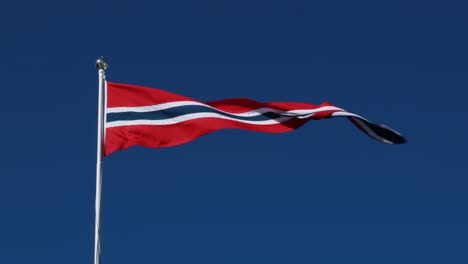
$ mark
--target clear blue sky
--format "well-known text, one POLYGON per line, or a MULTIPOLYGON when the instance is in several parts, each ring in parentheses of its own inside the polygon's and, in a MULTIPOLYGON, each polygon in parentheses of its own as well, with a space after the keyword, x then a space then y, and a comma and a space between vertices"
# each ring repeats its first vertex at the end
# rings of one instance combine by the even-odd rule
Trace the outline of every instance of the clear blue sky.
POLYGON ((161 88, 205 101, 243 96, 260 101, 299 101, 317 104, 326 101, 397 129, 408 138, 409 144, 397 146, 384 145, 370 139, 344 119, 312 121, 296 131, 283 134, 266 134, 235 130, 216 132, 185 145, 163 149, 132 148, 106 157, 104 165, 102 217, 102 264, 141 263, 270 263, 311 263, 330 264, 353 263, 468 263, 468 174, 467 167, 468 31, 467 6, 461 1, 366 1, 282 1, 133 1, 7 1, 1 7, 0 26, 2 138, 0 176, 0 263, 93 263, 97 97, 97 73, 94 62, 101 54, 109 59, 108 80, 161 88))

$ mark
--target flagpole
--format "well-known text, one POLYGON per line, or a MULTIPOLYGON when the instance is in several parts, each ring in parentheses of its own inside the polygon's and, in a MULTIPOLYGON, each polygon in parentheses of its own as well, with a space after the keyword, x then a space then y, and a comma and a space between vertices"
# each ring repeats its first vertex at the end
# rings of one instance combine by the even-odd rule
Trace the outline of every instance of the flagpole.
POLYGON ((95 210, 95 235, 94 258, 94 264, 100 264, 100 219, 101 197, 102 175, 102 161, 103 155, 104 133, 104 106, 105 80, 105 71, 108 67, 108 64, 102 56, 96 62, 96 67, 98 68, 99 82, 98 109, 98 123, 97 146, 97 153, 96 176, 96 187, 95 210))

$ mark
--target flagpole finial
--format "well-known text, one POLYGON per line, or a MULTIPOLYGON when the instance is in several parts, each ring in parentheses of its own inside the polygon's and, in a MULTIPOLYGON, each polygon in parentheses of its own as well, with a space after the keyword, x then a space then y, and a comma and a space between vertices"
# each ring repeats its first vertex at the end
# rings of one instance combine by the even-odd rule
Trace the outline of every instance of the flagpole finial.
POLYGON ((109 66, 108 62, 105 60, 103 56, 101 56, 101 57, 97 59, 96 64, 96 68, 100 69, 101 70, 106 70, 109 66))

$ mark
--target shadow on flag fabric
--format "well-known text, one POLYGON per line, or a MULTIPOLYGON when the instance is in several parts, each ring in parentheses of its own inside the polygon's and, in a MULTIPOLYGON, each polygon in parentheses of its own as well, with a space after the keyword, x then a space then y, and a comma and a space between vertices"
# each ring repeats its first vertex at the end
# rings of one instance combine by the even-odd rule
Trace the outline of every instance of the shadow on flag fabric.
POLYGON ((401 144, 406 142, 405 138, 395 131, 388 127, 373 123, 362 117, 326 102, 319 105, 294 102, 277 102, 263 103, 244 98, 228 99, 204 103, 194 99, 162 90, 140 86, 107 82, 105 117, 105 141, 104 152, 106 156, 116 151, 121 150, 134 146, 141 146, 153 148, 169 147, 186 143, 206 134, 221 129, 241 129, 273 133, 287 132, 298 128, 310 120, 315 120, 334 117, 346 117, 356 126, 370 137, 383 143, 392 144, 401 144))

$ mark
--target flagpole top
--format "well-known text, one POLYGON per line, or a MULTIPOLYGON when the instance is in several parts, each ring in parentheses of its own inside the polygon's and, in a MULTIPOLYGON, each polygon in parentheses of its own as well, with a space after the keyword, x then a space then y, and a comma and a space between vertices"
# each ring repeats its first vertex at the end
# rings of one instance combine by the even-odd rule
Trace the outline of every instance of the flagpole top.
POLYGON ((101 57, 97 59, 96 64, 96 68, 100 69, 101 70, 106 70, 109 66, 108 62, 105 60, 103 56, 101 56, 101 57))

